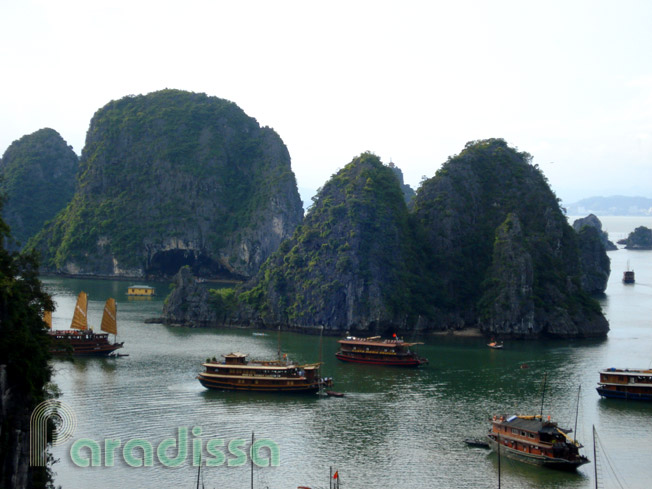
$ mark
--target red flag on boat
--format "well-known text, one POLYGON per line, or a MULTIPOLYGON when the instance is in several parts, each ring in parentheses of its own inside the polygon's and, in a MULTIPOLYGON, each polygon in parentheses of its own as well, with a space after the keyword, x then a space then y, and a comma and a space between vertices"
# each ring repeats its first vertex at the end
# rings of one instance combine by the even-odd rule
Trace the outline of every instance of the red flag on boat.
POLYGON ((396 333, 393 333, 393 337, 396 338, 396 333))
POLYGON ((336 471, 333 476, 333 479, 338 479, 338 471, 336 471))

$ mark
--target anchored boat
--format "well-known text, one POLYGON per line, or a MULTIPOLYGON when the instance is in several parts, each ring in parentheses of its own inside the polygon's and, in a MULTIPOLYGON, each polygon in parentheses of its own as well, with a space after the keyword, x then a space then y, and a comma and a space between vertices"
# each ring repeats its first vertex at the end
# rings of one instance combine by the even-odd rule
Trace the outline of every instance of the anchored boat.
POLYGON ((508 417, 504 416, 493 416, 492 427, 488 434, 489 445, 495 451, 500 450, 500 454, 519 461, 554 469, 571 471, 584 464, 588 463, 589 459, 578 452, 584 446, 569 436, 572 430, 560 428, 555 422, 550 421, 550 417, 544 421, 540 415, 530 416, 521 416, 515 415, 508 417))
POLYGON ((608 398, 614 398, 632 400, 652 401, 652 370, 634 369, 622 369, 611 368, 600 371, 600 380, 596 389, 600 396, 608 398))

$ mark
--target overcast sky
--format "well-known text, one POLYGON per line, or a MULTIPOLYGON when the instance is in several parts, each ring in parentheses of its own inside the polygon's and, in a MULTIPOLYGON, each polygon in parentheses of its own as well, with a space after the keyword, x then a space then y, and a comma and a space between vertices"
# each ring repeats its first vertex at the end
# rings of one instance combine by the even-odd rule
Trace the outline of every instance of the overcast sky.
POLYGON ((498 136, 534 157, 565 204, 594 195, 637 195, 652 197, 652 1, 412 1, 332 1, 156 0, 0 0, 0 154, 15 140, 46 126, 55 129, 80 155, 91 116, 111 100, 172 87, 232 100, 261 124, 274 128, 288 147, 300 189, 316 189, 354 157, 368 150, 402 168, 406 182, 416 189, 423 175, 431 177, 449 156, 459 153, 467 141, 498 136))

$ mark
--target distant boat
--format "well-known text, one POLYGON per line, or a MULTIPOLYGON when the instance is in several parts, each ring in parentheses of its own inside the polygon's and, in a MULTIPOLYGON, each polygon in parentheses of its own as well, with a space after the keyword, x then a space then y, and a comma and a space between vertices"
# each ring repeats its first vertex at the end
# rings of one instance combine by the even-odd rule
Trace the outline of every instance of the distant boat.
POLYGON ((489 343, 486 345, 490 348, 495 349, 503 349, 504 345, 503 346, 503 342, 499 342, 493 341, 489 343))
POLYGON ((87 320, 87 294, 82 291, 78 296, 71 324, 71 330, 52 330, 52 321, 51 312, 47 311, 44 320, 50 329, 48 333, 51 341, 50 353, 54 355, 95 356, 107 356, 123 346, 123 342, 119 343, 109 341, 109 333, 117 336, 117 307, 114 298, 107 299, 104 309, 101 325, 101 330, 107 333, 95 333, 89 328, 87 320))
POLYGON ((652 401, 652 370, 634 369, 622 369, 611 368, 600 371, 600 380, 596 389, 600 396, 607 398, 614 398, 632 400, 652 401))
POLYGON ((627 263, 627 270, 623 272, 623 276, 622 281, 625 284, 634 284, 635 282, 635 277, 634 270, 630 270, 629 261, 627 263))
POLYGON ((405 342, 397 338, 381 340, 379 336, 364 338, 358 338, 350 336, 338 341, 341 349, 335 354, 339 360, 347 362, 377 365, 416 367, 423 364, 428 363, 427 359, 418 356, 416 352, 409 350, 411 346, 422 344, 423 343, 411 343, 405 342))
POLYGON ((623 273, 623 278, 622 280, 624 284, 634 284, 635 282, 635 274, 633 270, 628 270, 623 273))
POLYGON ((130 285, 127 290, 127 296, 148 297, 155 296, 155 288, 147 285, 130 285))

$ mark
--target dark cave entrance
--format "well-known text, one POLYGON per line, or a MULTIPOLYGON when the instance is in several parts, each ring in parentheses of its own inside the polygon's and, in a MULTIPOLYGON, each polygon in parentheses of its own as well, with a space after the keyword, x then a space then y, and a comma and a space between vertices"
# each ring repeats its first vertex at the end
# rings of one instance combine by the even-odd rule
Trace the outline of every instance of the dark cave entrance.
POLYGON ((165 278, 173 277, 182 266, 189 266, 194 276, 200 278, 224 280, 241 280, 245 278, 230 271, 219 262, 202 253, 192 250, 174 249, 158 252, 153 255, 145 272, 149 276, 165 278))

